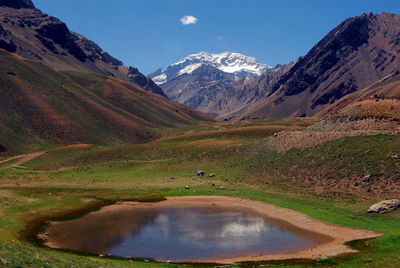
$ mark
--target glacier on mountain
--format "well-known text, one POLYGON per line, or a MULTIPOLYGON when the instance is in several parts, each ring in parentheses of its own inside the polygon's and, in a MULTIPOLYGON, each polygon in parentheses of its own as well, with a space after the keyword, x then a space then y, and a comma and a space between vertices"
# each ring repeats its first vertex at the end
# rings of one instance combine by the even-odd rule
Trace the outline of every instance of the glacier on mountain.
POLYGON ((168 66, 165 70, 159 69, 148 75, 152 80, 159 85, 163 84, 175 78, 186 74, 190 74, 197 69, 204 65, 209 65, 222 71, 228 73, 233 74, 239 78, 246 78, 255 77, 263 74, 266 70, 272 68, 265 64, 258 63, 255 58, 232 52, 225 52, 217 54, 214 54, 202 51, 202 52, 196 54, 192 54, 179 61, 168 66))

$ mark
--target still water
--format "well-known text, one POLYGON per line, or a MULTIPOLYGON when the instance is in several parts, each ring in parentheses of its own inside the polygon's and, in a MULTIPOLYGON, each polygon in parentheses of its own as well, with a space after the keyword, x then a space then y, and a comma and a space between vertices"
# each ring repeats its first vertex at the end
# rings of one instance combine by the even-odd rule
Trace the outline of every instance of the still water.
POLYGON ((48 228, 48 240, 54 247, 105 254, 109 254, 122 257, 151 258, 161 261, 184 261, 229 258, 263 254, 289 253, 313 247, 324 242, 325 238, 318 234, 295 227, 283 221, 274 220, 252 211, 238 208, 225 208, 213 206, 182 206, 160 207, 156 206, 134 207, 126 207, 115 210, 94 212, 77 219, 59 222, 48 228))

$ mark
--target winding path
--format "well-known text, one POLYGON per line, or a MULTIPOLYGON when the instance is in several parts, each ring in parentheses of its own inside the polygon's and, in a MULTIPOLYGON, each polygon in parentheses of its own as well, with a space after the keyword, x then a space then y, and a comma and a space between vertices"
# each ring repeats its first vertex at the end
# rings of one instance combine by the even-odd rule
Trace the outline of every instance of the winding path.
POLYGON ((17 162, 8 166, 1 168, 0 169, 3 169, 15 167, 19 166, 25 163, 43 155, 47 151, 41 151, 43 152, 38 152, 27 154, 19 155, 8 158, 4 160, 0 161, 0 164, 5 163, 11 161, 15 159, 19 159, 17 162))

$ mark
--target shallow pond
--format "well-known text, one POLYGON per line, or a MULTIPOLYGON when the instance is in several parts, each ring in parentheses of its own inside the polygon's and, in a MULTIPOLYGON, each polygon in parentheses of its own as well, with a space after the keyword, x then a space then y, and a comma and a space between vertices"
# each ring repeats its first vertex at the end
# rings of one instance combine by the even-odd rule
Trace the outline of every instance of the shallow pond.
POLYGON ((284 221, 275 220, 248 209, 233 207, 228 208, 209 205, 182 205, 160 206, 156 205, 136 206, 124 206, 113 209, 104 208, 100 211, 91 213, 77 219, 59 222, 55 223, 48 228, 48 245, 52 247, 106 254, 123 257, 144 258, 151 258, 161 261, 204 261, 216 259, 235 258, 248 256, 296 252, 302 250, 312 248, 327 241, 327 237, 298 228, 284 221))

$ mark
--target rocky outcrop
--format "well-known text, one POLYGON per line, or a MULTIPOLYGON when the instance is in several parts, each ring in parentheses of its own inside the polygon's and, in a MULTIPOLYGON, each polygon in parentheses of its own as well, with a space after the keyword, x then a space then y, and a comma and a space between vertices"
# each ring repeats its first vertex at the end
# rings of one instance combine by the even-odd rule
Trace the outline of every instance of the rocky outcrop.
POLYGON ((107 64, 110 64, 114 66, 122 66, 123 64, 121 61, 111 56, 106 52, 101 49, 96 43, 76 33, 72 33, 73 37, 73 38, 78 45, 84 50, 87 58, 88 59, 93 62, 97 61, 101 61, 107 64))
POLYGON ((9 52, 15 53, 17 51, 17 47, 13 41, 12 40, 8 40, 7 38, 10 34, 11 33, 7 30, 5 30, 0 24, 0 48, 5 50, 9 52))
POLYGON ((34 36, 39 39, 48 49, 54 53, 59 54, 54 44, 59 44, 62 48, 66 49, 69 53, 80 61, 85 63, 87 56, 83 49, 75 42, 79 39, 71 33, 65 24, 57 19, 53 18, 49 18, 46 22, 41 24, 39 28, 35 30, 38 34, 34 36))
POLYGON ((133 67, 129 67, 128 73, 128 77, 130 81, 135 83, 147 91, 150 91, 165 97, 167 98, 162 89, 149 78, 140 73, 138 69, 133 67))
POLYGON ((32 1, 33 0, 0 0, 0 6, 10 7, 13 8, 17 9, 26 8, 35 9, 35 7, 32 1))
POLYGON ((385 200, 373 205, 368 209, 368 213, 386 213, 397 209, 400 208, 400 200, 394 199, 390 200, 385 200))

